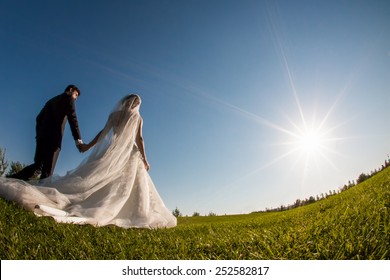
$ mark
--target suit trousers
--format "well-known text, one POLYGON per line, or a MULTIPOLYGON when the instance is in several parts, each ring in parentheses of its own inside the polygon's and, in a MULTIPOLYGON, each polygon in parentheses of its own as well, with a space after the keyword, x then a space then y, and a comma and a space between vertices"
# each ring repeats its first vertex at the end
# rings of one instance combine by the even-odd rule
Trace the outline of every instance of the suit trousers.
POLYGON ((41 173, 40 178, 41 179, 47 178, 53 174, 56 163, 61 149, 59 147, 55 147, 46 141, 38 140, 37 139, 35 155, 34 158, 34 163, 26 167, 16 174, 10 177, 27 181, 33 177, 39 172, 41 173))

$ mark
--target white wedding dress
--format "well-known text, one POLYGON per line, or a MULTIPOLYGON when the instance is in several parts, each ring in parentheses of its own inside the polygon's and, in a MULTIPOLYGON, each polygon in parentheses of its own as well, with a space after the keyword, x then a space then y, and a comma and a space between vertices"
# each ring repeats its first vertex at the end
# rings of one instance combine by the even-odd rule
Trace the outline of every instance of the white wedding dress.
POLYGON ((109 117, 108 121, 90 155, 75 169, 69 172, 64 176, 52 176, 36 184, 15 179, 0 177, 0 196, 8 200, 16 201, 25 208, 33 211, 38 215, 53 217, 58 222, 64 223, 91 224, 97 226, 114 225, 125 228, 135 227, 140 228, 166 228, 176 226, 177 221, 169 209, 167 209, 157 191, 144 165, 141 154, 135 143, 135 138, 140 121, 139 106, 133 109, 125 108, 123 98, 109 117))

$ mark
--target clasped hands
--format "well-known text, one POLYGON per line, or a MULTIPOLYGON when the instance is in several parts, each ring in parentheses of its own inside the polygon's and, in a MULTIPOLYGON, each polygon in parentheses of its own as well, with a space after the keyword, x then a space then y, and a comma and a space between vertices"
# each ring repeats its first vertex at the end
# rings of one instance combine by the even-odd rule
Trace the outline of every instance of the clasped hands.
POLYGON ((77 140, 76 142, 76 146, 81 154, 82 153, 83 153, 87 151, 92 147, 88 144, 83 143, 83 141, 81 140, 77 140))
POLYGON ((91 147, 87 144, 81 143, 83 144, 78 144, 77 147, 80 153, 83 153, 89 150, 90 148, 91 147))

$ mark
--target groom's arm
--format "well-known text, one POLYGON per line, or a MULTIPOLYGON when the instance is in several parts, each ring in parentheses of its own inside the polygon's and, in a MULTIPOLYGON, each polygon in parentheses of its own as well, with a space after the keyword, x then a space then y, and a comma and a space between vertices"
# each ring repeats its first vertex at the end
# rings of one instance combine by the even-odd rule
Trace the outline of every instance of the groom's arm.
POLYGON ((82 143, 81 138, 82 140, 79 128, 79 126, 76 111, 75 104, 74 100, 69 96, 67 96, 67 116, 69 124, 71 129, 72 135, 74 139, 77 142, 79 139, 82 143))

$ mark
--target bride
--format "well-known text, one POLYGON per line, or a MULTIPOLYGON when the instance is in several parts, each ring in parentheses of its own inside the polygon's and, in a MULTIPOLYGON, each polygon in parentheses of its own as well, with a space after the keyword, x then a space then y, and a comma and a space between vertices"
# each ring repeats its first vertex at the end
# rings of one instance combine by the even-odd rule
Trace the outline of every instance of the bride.
POLYGON ((125 228, 137 227, 144 228, 163 228, 176 226, 176 219, 164 204, 155 187, 148 173, 149 165, 146 158, 142 133, 142 119, 139 113, 141 99, 138 95, 132 94, 123 98, 110 115, 105 126, 89 144, 84 145, 83 150, 85 151, 93 147, 91 154, 75 169, 69 172, 64 176, 53 176, 45 179, 36 184, 15 179, 0 177, 0 196, 6 199, 14 201, 42 216, 51 216, 58 222, 66 223, 89 224, 97 226, 114 225, 125 228))

